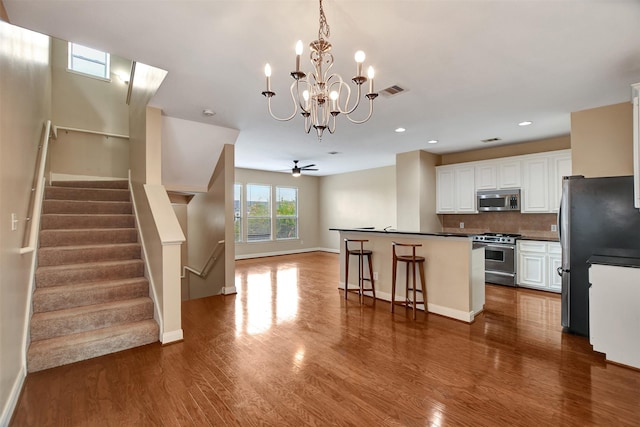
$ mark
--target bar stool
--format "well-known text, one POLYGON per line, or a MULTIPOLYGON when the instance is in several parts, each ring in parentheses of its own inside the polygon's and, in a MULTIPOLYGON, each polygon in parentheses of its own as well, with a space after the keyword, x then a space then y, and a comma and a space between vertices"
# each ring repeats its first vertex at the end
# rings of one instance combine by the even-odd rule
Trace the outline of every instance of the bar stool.
POLYGON ((416 244, 400 243, 392 242, 393 259, 392 280, 391 305, 391 311, 393 314, 395 305, 400 305, 413 308, 413 319, 416 320, 416 305, 422 303, 426 314, 427 310, 427 299, 424 264, 425 266, 425 258, 421 256, 416 256, 416 247, 421 247, 423 244, 416 244), (402 262, 406 263, 406 270, 405 301, 395 301, 396 290, 397 262, 402 262), (396 247, 412 247, 411 254, 396 254, 396 247), (416 289, 416 265, 419 269, 421 284, 421 289, 416 289), (422 301, 416 301, 416 292, 422 292, 422 301), (409 281, 410 271, 412 279, 412 287, 409 286, 409 281), (410 299, 410 292, 412 292, 412 299, 410 299))
POLYGON ((365 291, 371 292, 375 301, 375 285, 373 277, 372 256, 372 250, 365 250, 363 244, 369 240, 344 239, 345 245, 345 298, 346 300, 349 292, 357 292, 359 296, 359 301, 362 305, 365 291), (358 256, 358 289, 349 290, 348 286, 349 266, 350 256, 358 256), (368 257, 369 274, 368 278, 364 278, 364 257, 368 257), (349 249, 349 243, 359 243, 359 249, 349 249), (367 290, 364 286, 364 281, 369 281, 371 285, 367 290))

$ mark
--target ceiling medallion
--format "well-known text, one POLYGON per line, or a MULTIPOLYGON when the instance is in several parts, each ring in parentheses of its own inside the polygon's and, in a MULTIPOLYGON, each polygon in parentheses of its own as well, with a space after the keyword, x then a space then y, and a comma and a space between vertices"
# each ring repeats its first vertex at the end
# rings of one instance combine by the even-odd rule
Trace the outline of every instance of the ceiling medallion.
POLYGON ((351 123, 360 124, 369 120, 373 111, 373 101, 378 95, 374 90, 374 71, 372 67, 368 67, 368 77, 362 76, 362 71, 365 54, 361 51, 356 52, 355 57, 357 68, 356 76, 351 78, 357 89, 356 99, 353 106, 349 106, 351 99, 351 86, 345 82, 339 74, 329 74, 335 60, 330 52, 332 46, 328 39, 330 31, 323 9, 322 0, 319 0, 320 11, 318 39, 310 43, 310 60, 314 71, 308 74, 300 70, 300 60, 303 49, 302 41, 298 41, 296 47, 296 69, 290 73, 294 80, 290 88, 291 97, 293 104, 293 112, 289 117, 279 118, 272 113, 271 100, 276 94, 271 89, 271 68, 269 64, 265 65, 266 90, 261 93, 268 99, 268 109, 271 116, 275 119, 281 121, 288 121, 294 118, 299 108, 304 119, 304 129, 307 134, 314 128, 320 141, 325 130, 333 134, 336 126, 336 117, 340 114, 344 114, 351 123), (355 120, 351 116, 359 106, 362 95, 361 86, 369 80, 368 92, 365 96, 369 101, 369 108, 368 115, 362 120, 355 120))

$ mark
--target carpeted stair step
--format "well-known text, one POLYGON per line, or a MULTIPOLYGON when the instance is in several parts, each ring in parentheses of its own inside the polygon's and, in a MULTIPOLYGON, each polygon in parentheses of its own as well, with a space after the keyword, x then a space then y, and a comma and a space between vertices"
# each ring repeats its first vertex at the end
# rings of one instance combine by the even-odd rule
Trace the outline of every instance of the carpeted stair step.
POLYGON ((155 342, 159 340, 159 326, 154 320, 145 320, 137 322, 122 324, 98 330, 83 332, 67 336, 32 342, 29 348, 27 359, 28 372, 34 372, 83 360, 155 342))
POLYGON ((149 296, 149 285, 147 279, 142 277, 126 279, 86 283, 39 288, 36 289, 33 294, 33 312, 37 313, 49 311, 63 310, 68 308, 77 307, 149 296))
POLYGON ((60 246, 58 247, 44 247, 39 250, 38 257, 38 267, 71 264, 77 264, 91 262, 137 259, 141 258, 141 245, 138 243, 125 243, 121 244, 93 245, 60 246))
POLYGON ((50 200, 54 199, 59 200, 73 200, 96 201, 130 201, 130 194, 128 189, 115 189, 93 188, 56 187, 52 186, 45 187, 45 199, 50 200))
POLYGON ((63 187, 90 188, 100 188, 123 189, 128 189, 128 180, 101 180, 99 181, 53 181, 50 186, 63 187))
POLYGON ((67 200, 43 200, 43 214, 132 214, 132 202, 122 201, 89 201, 67 200))
POLYGON ((144 268, 144 262, 140 259, 134 260, 114 261, 55 266, 39 267, 36 271, 35 278, 36 288, 43 287, 66 285, 95 282, 109 280, 116 280, 143 276, 144 268))
POLYGON ((101 329, 119 324, 135 322, 153 318, 153 302, 148 296, 139 298, 91 305, 41 313, 35 313, 32 317, 30 333, 31 342, 44 340, 66 335, 70 335, 91 330, 101 329))
POLYGON ((94 245, 99 244, 134 243, 138 241, 137 230, 134 228, 126 228, 122 229, 74 229, 52 230, 40 230, 40 247, 63 246, 94 245))
POLYGON ((41 218, 41 229, 76 229, 99 228, 133 228, 135 225, 135 219, 134 215, 94 214, 44 214, 41 218))

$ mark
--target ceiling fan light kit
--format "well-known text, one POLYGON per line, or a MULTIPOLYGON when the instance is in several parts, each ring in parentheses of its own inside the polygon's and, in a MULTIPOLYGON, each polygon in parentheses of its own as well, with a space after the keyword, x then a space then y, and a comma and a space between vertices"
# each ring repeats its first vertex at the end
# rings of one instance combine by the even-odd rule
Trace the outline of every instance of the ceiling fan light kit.
POLYGON ((302 171, 318 171, 318 169, 313 167, 317 166, 315 164, 311 164, 304 166, 298 166, 298 164, 299 160, 294 160, 294 167, 291 169, 293 178, 294 177, 298 177, 302 175, 302 171))
POLYGON ((296 46, 296 68, 290 73, 294 80, 290 87, 291 98, 293 105, 293 112, 290 116, 282 118, 276 116, 272 111, 271 100, 276 94, 271 89, 271 68, 269 64, 265 65, 266 89, 262 93, 267 99, 269 113, 275 119, 281 121, 288 121, 294 118, 300 108, 301 114, 304 118, 304 129, 307 134, 314 128, 320 141, 325 130, 333 134, 336 127, 336 117, 340 114, 344 114, 351 123, 360 124, 369 120, 373 112, 373 101, 378 95, 374 90, 374 71, 372 67, 368 68, 367 76, 363 75, 362 71, 365 54, 361 51, 356 52, 355 58, 357 70, 356 75, 352 80, 357 89, 355 101, 351 102, 351 86, 337 73, 330 73, 334 60, 331 50, 332 46, 328 39, 330 31, 323 9, 322 0, 319 0, 320 17, 319 22, 318 39, 310 43, 310 60, 314 71, 308 74, 300 70, 300 61, 303 50, 303 44, 299 40, 296 46), (369 112, 363 120, 357 120, 351 117, 358 107, 362 98, 362 85, 369 81, 368 92, 365 96, 369 101, 369 112))

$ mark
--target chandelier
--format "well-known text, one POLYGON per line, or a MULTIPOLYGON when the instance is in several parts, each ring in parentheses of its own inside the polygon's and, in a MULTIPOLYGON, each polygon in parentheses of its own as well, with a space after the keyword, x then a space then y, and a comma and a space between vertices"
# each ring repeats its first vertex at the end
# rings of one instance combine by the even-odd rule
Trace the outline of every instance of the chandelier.
POLYGON ((288 121, 294 118, 300 108, 301 114, 304 118, 304 129, 306 133, 310 133, 311 128, 315 128, 319 141, 326 129, 333 135, 336 127, 336 117, 340 114, 344 114, 351 123, 360 124, 369 120, 373 112, 373 101, 378 95, 374 90, 374 71, 372 67, 368 68, 367 78, 362 73, 363 63, 366 55, 361 51, 356 52, 355 57, 357 70, 356 76, 351 79, 357 89, 355 100, 351 100, 351 86, 345 82, 339 74, 330 73, 334 60, 331 50, 332 46, 328 39, 330 31, 323 9, 322 0, 318 0, 320 13, 319 22, 318 39, 310 43, 310 61, 314 70, 308 74, 300 70, 300 60, 303 50, 302 40, 296 43, 296 69, 290 73, 294 80, 290 87, 291 98, 293 103, 293 111, 290 116, 282 118, 275 116, 272 110, 271 101, 276 94, 271 89, 271 68, 269 64, 265 65, 266 90, 261 93, 267 98, 269 114, 275 119, 281 121, 288 121), (352 119, 351 115, 359 107, 362 96, 362 85, 369 81, 368 92, 365 96, 369 101, 369 110, 367 116, 361 120, 352 119))

